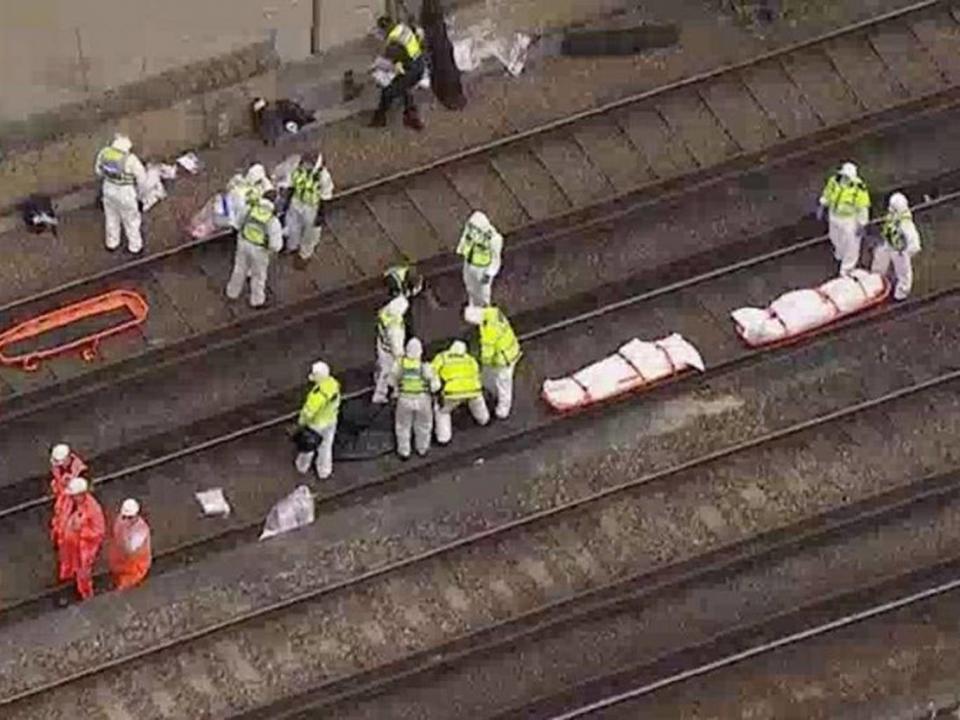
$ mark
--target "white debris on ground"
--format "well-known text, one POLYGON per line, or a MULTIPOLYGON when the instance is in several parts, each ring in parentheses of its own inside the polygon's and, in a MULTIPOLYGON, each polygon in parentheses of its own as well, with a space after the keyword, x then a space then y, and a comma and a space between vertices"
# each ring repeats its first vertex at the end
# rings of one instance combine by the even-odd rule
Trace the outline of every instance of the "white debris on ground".
POLYGON ((461 72, 471 72, 477 70, 485 60, 492 58, 498 60, 511 75, 516 76, 521 74, 526 63, 529 49, 532 42, 532 36, 517 32, 507 32, 499 30, 489 18, 479 23, 464 27, 457 27, 455 18, 451 18, 449 34, 453 47, 455 63, 461 72))
POLYGON ((214 488, 208 490, 200 491, 195 493, 195 497, 200 504, 205 515, 209 516, 228 517, 231 511, 231 508, 221 488, 214 488))
POLYGON ((307 485, 300 485, 292 492, 277 502, 269 512, 259 539, 262 540, 312 524, 315 519, 315 500, 307 485))
POLYGON ((833 279, 814 289, 801 289, 788 292, 780 296, 765 309, 746 307, 735 310, 731 313, 739 335, 749 344, 758 345, 785 339, 817 328, 835 321, 840 318, 863 310, 886 297, 889 287, 882 276, 856 268, 850 275, 833 279))
POLYGON ((691 368, 704 372, 705 366, 699 351, 681 335, 675 333, 659 340, 648 342, 635 338, 624 345, 615 353, 578 371, 570 376, 556 380, 548 379, 544 381, 542 392, 545 401, 558 411, 566 411, 590 405, 635 390, 678 374, 691 368))

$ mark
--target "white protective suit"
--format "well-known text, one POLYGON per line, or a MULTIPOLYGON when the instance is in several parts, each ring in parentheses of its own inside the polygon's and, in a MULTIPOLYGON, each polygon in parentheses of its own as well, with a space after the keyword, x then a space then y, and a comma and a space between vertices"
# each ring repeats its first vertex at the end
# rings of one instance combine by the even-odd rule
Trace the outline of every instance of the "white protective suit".
MULTIPOLYGON (((459 406, 466 402, 469 410, 476 423, 481 426, 487 425, 490 420, 490 413, 484 396, 481 394, 476 397, 463 400, 437 399, 435 403, 435 428, 437 441, 442 445, 448 444, 452 438, 452 414, 459 406)), ((465 354, 468 350, 462 341, 455 341, 451 346, 450 350, 456 353, 465 354)))
POLYGON ((95 172, 98 177, 103 179, 102 190, 105 225, 105 245, 110 250, 116 250, 121 244, 121 225, 127 238, 128 250, 135 254, 142 251, 143 243, 141 232, 142 217, 138 205, 138 199, 146 184, 146 170, 138 157, 131 152, 132 144, 129 138, 118 134, 109 147, 105 148, 98 153, 95 163, 95 172), (109 154, 122 154, 122 159, 115 162, 110 162, 109 154))
POLYGON ((395 432, 398 454, 405 459, 409 457, 411 452, 411 437, 413 437, 418 455, 423 456, 429 451, 433 429, 433 410, 431 393, 437 392, 440 388, 440 382, 430 365, 422 361, 422 344, 417 338, 412 338, 407 342, 404 356, 397 361, 394 370, 394 382, 399 391, 395 416, 395 432), (413 394, 404 392, 402 382, 404 371, 403 360, 420 362, 419 373, 426 387, 424 392, 413 394))
MULTIPOLYGON (((319 479, 324 480, 332 476, 333 466, 333 450, 338 421, 336 415, 331 422, 324 424, 313 424, 308 427, 320 436, 321 442, 315 451, 298 453, 295 459, 295 466, 300 475, 308 472, 312 463, 319 479)), ((312 366, 308 379, 312 382, 319 382, 330 376, 329 366, 325 362, 319 361, 312 366)))
POLYGON ((902 193, 894 193, 889 200, 888 219, 900 215, 896 225, 900 236, 901 249, 894 248, 886 239, 875 249, 872 262, 871 271, 886 276, 892 267, 895 282, 894 293, 895 300, 905 300, 911 292, 913 279, 912 258, 921 251, 920 236, 910 213, 907 199, 902 193))
POLYGON ((475 211, 466 222, 457 247, 456 252, 464 258, 463 271, 463 279, 468 299, 469 305, 482 307, 492 303, 492 282, 500 271, 502 258, 503 238, 483 212, 475 211), (488 256, 489 263, 485 264, 488 256))
POLYGON ((237 236, 234 267, 226 288, 226 296, 233 300, 239 298, 248 277, 250 281, 250 306, 255 308, 264 305, 266 301, 266 285, 271 254, 280 252, 283 246, 282 229, 280 222, 274 214, 267 225, 268 244, 265 246, 257 245, 243 238, 241 229, 237 236))
MULTIPOLYGON (((320 206, 307 204, 298 198, 294 188, 294 195, 291 201, 285 217, 285 233, 287 240, 286 249, 292 252, 298 250, 299 257, 305 261, 311 258, 321 238, 322 226, 316 224, 316 219, 320 206)), ((321 154, 312 170, 317 174, 317 181, 319 188, 320 203, 333 199, 334 185, 330 172, 323 164, 323 158, 321 154)))
POLYGON ((377 362, 374 379, 373 403, 380 404, 387 402, 390 388, 395 388, 394 375, 396 363, 403 354, 406 336, 405 316, 409 308, 409 301, 403 296, 395 297, 379 311, 377 319, 377 338, 376 342, 377 362))
MULTIPOLYGON (((841 212, 832 204, 827 196, 828 184, 819 200, 821 206, 828 209, 828 232, 834 251, 834 257, 839 263, 839 274, 844 275, 853 270, 859 262, 862 236, 869 221, 869 206, 859 208, 854 212, 849 211, 841 212)), ((851 182, 859 180, 858 171, 855 165, 849 162, 843 164, 837 176, 851 182)))

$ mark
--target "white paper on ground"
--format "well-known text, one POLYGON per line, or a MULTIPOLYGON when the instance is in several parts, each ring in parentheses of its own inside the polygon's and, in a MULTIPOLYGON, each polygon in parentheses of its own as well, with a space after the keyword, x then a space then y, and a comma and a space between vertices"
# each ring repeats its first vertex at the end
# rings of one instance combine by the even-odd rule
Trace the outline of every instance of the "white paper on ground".
POLYGON ((221 488, 214 488, 212 489, 196 492, 195 496, 202 508, 205 515, 226 517, 230 514, 231 510, 229 503, 227 501, 221 488))

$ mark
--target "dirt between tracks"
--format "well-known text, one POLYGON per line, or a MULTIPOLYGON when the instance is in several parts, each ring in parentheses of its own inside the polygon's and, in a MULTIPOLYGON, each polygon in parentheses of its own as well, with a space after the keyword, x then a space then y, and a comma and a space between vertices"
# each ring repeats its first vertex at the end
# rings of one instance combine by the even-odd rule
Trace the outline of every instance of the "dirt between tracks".
MULTIPOLYGON (((944 353, 913 353, 923 337, 938 336, 941 349, 955 346, 959 324, 956 311, 915 319, 898 333, 867 327, 832 341, 816 343, 672 397, 653 396, 566 428, 538 444, 445 474, 362 507, 346 509, 321 518, 315 527, 265 545, 241 549, 206 567, 153 579, 141 593, 98 599, 74 610, 9 629, 2 641, 2 694, 138 647, 332 581, 486 527, 682 461, 712 449, 835 407, 837 400, 873 396, 882 386, 904 380, 903 371, 915 382, 943 370, 944 353)), ((669 562, 911 479, 958 461, 952 439, 960 426, 960 399, 955 391, 904 401, 846 425, 840 444, 836 430, 805 434, 662 482, 630 497, 606 502, 601 515, 584 524, 573 517, 570 531, 588 547, 598 528, 621 528, 630 538, 620 560, 634 570, 669 562), (919 415, 927 418, 921 429, 910 422, 919 415), (886 433, 883 418, 899 431, 886 433)), ((370 609, 392 597, 373 587, 369 603, 356 604, 341 624, 313 628, 311 637, 329 638, 330 667, 344 666, 357 650, 347 628, 367 624, 388 638, 406 634, 395 618, 382 624, 370 609)), ((458 622, 469 625, 490 617, 489 596, 496 568, 471 590, 458 622)), ((368 657, 381 663, 400 644, 390 641, 368 657)), ((484 551, 469 561, 484 566, 497 558, 484 551)), ((434 597, 442 588, 418 589, 434 597)))

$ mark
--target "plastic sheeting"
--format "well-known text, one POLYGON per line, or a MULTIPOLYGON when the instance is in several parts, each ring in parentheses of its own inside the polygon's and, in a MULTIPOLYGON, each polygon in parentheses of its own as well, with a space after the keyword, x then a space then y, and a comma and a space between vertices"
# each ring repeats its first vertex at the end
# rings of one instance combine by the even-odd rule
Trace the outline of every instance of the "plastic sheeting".
POLYGON ((144 186, 140 188, 141 194, 140 198, 145 212, 150 210, 156 204, 167 197, 167 193, 163 184, 163 173, 160 165, 150 164, 146 168, 144 186))
POLYGON ((528 35, 520 33, 505 33, 499 32, 492 21, 488 19, 482 22, 460 30, 452 30, 450 36, 453 47, 453 55, 457 68, 464 73, 477 70, 486 59, 495 58, 514 76, 521 74, 525 65, 532 38, 528 35))
POLYGON ((568 411, 588 406, 662 381, 692 368, 702 372, 706 369, 699 351, 679 334, 674 333, 660 340, 647 342, 635 338, 621 347, 617 352, 564 378, 544 380, 542 391, 543 399, 556 410, 568 411))
POLYGON ((269 512, 259 539, 262 540, 312 524, 315 519, 315 500, 307 485, 300 485, 291 493, 277 502, 269 512))
POLYGON ((811 331, 844 317, 864 310, 884 300, 889 293, 889 285, 882 276, 856 268, 850 275, 833 279, 814 289, 804 289, 787 292, 779 297, 766 309, 746 307, 735 310, 731 313, 737 332, 746 343, 753 346, 762 345, 785 340, 811 331))

